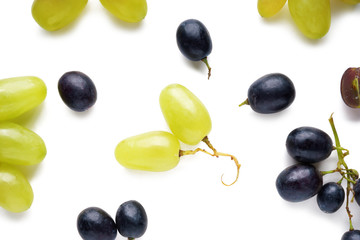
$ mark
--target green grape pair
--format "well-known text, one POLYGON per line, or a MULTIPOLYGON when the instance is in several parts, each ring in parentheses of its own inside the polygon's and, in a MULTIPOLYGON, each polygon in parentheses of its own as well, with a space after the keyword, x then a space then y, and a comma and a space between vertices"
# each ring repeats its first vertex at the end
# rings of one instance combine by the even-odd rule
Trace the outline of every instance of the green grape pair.
MULTIPOLYGON (((331 17, 330 0, 288 0, 288 6, 291 15, 297 26, 303 34, 307 37, 311 39, 319 39, 326 35, 330 28, 331 21, 331 17)), ((287 1, 287 0, 258 0, 258 11, 261 16, 267 18, 273 16, 281 10, 287 1)), ((356 4, 360 3, 360 0, 341 0, 344 2, 350 4, 356 4)))
POLYGON ((203 104, 190 90, 179 84, 171 84, 162 90, 160 97, 160 105, 162 112, 169 127, 173 134, 168 132, 160 131, 149 132, 128 138, 120 142, 115 149, 115 156, 118 162, 126 168, 149 171, 166 171, 176 167, 179 162, 181 156, 194 154, 198 152, 203 152, 215 157, 224 156, 228 156, 235 162, 237 169, 237 175, 235 181, 231 185, 237 181, 239 174, 240 165, 237 159, 232 155, 219 152, 213 147, 209 141, 207 136, 211 130, 212 125, 210 116, 206 108, 203 104), (213 152, 211 153, 203 149, 197 148, 193 150, 184 151, 180 149, 180 144, 179 140, 189 145, 196 145, 203 141, 213 152))
POLYGON ((44 159, 47 152, 45 144, 41 137, 32 131, 15 123, 9 121, 34 108, 44 101, 47 91, 46 87, 43 81, 36 77, 29 76, 25 77, 18 77, 0 80, 0 194, 0 206, 9 211, 14 212, 22 212, 30 208, 33 200, 33 193, 32 188, 25 176, 14 166, 19 165, 33 165, 38 164, 44 159))
MULTIPOLYGON (((55 31, 63 28, 73 22, 81 13, 87 4, 88 0, 34 0, 32 7, 32 15, 36 22, 43 28, 48 31, 55 31)), ((144 19, 147 13, 147 4, 146 0, 100 0, 101 4, 111 13, 116 17, 127 22, 139 22, 144 19)))

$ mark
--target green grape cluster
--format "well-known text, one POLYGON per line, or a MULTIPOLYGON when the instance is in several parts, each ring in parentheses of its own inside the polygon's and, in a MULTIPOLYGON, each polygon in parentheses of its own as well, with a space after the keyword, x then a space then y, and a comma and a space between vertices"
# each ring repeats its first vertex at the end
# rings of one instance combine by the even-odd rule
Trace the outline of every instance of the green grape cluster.
MULTIPOLYGON (((32 7, 32 15, 35 21, 43 28, 48 31, 57 31, 69 25, 76 20, 87 4, 88 0, 34 0, 32 7)), ((144 19, 147 13, 147 4, 146 0, 100 0, 101 4, 111 13, 116 17, 121 20, 132 23, 139 22, 144 19)))
POLYGON ((36 77, 30 76, 18 77, 0 80, 0 193, 0 206, 9 211, 14 212, 22 212, 30 208, 33 200, 33 193, 31 185, 23 174, 15 167, 20 165, 25 166, 39 164, 45 157, 47 152, 45 144, 41 137, 34 132, 26 128, 11 121, 15 118, 32 109, 39 105, 45 99, 47 92, 46 86, 42 80, 36 77))
MULTIPOLYGON (((288 0, 258 0, 258 11, 261 16, 267 18, 271 17, 278 13, 284 6, 288 1, 288 7, 293 20, 301 32, 307 37, 311 39, 319 39, 326 35, 330 28, 331 22, 331 15, 330 0, 288 0)), ((348 4, 356 4, 360 3, 360 0, 340 0, 348 4)))
POLYGON ((172 169, 178 165, 181 156, 188 155, 192 155, 201 152, 217 157, 222 156, 230 157, 235 162, 237 169, 237 173, 235 181, 230 184, 226 184, 222 181, 224 185, 232 185, 238 180, 240 165, 235 156, 228 154, 219 152, 213 147, 208 138, 208 135, 211 130, 212 125, 210 116, 206 108, 203 104, 190 90, 179 84, 171 84, 163 89, 160 95, 160 106, 165 119, 172 133, 161 131, 155 131, 133 136, 121 141, 116 147, 115 152, 115 156, 118 162, 126 168, 149 171, 166 171, 172 169), (180 141, 189 145, 196 145, 203 141, 212 151, 212 153, 200 148, 185 151, 180 149, 180 141))

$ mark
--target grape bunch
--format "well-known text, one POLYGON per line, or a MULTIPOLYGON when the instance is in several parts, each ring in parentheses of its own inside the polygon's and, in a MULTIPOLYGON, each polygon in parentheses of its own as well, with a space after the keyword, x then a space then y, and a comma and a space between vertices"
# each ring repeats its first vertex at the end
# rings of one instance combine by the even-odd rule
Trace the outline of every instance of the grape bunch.
MULTIPOLYGON (((34 19, 41 27, 48 31, 57 31, 69 25, 77 19, 87 4, 88 0, 34 0, 31 11, 34 19)), ((146 0, 100 0, 101 4, 114 16, 122 21, 134 23, 139 22, 144 19, 147 13, 147 4, 146 0)))
POLYGON ((90 207, 85 209, 78 215, 77 222, 77 229, 82 239, 87 240, 115 240, 118 231, 121 236, 128 238, 129 240, 133 240, 136 238, 140 238, 146 231, 148 223, 147 215, 143 206, 138 202, 134 200, 130 200, 120 205, 116 213, 115 222, 109 214, 102 209, 97 207, 90 207))
MULTIPOLYGON (((263 17, 268 18, 273 16, 279 12, 284 6, 288 1, 288 7, 293 20, 301 32, 307 37, 311 39, 319 39, 326 35, 330 28, 331 22, 331 15, 330 0, 288 0, 258 0, 257 6, 259 14, 263 17)), ((348 4, 356 4, 360 3, 360 0, 341 0, 348 4)))
POLYGON ((235 156, 217 151, 212 145, 208 139, 208 135, 211 130, 212 125, 210 116, 206 108, 203 104, 190 90, 179 84, 171 84, 163 89, 160 95, 160 107, 167 123, 172 133, 161 131, 157 131, 149 132, 124 139, 116 147, 115 152, 115 156, 118 162, 126 168, 149 171, 167 171, 177 166, 181 157, 187 155, 192 155, 198 152, 202 152, 215 157, 224 156, 229 157, 235 162, 237 170, 236 179, 230 184, 226 184, 222 181, 223 184, 229 186, 235 183, 239 176, 240 165, 235 156), (196 145, 203 141, 212 151, 212 153, 200 148, 192 150, 181 150, 179 140, 188 145, 196 145))
POLYGON ((45 99, 47 90, 43 81, 37 77, 28 76, 24 77, 17 77, 0 80, 0 193, 0 206, 11 212, 23 212, 30 208, 33 201, 33 191, 31 186, 24 174, 15 166, 26 166, 39 164, 45 157, 47 152, 45 144, 41 137, 34 132, 22 126, 10 121, 18 117, 36 107, 45 99))
POLYGON ((279 194, 283 199, 292 202, 300 202, 311 198, 317 195, 317 203, 320 210, 326 213, 333 213, 340 209, 344 202, 347 203, 345 207, 349 220, 349 230, 343 234, 342 240, 349 240, 360 239, 360 231, 354 229, 352 221, 353 216, 348 205, 355 199, 360 206, 360 192, 359 173, 354 169, 349 168, 344 158, 349 154, 349 151, 341 146, 332 115, 329 120, 335 139, 335 146, 333 146, 333 142, 329 135, 322 130, 312 127, 299 127, 290 132, 286 140, 286 145, 287 151, 291 157, 297 161, 298 163, 288 167, 279 174, 276 180, 276 187, 279 194), (336 151, 338 156, 337 166, 334 170, 320 171, 312 164, 323 161, 329 157, 332 151, 336 151), (329 174, 335 174, 339 174, 340 179, 336 182, 329 182, 323 185, 323 176, 329 174), (354 198, 349 198, 351 193, 354 198), (346 185, 345 191, 343 185, 346 185))

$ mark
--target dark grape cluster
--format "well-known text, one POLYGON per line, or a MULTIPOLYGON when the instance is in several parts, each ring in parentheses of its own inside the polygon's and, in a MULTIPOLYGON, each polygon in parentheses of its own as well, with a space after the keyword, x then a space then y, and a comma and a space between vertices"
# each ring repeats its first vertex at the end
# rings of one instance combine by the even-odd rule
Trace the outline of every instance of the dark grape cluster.
POLYGON ((110 215, 103 210, 97 207, 90 207, 85 209, 78 215, 77 224, 77 228, 80 235, 84 240, 115 240, 118 231, 121 236, 131 239, 140 238, 146 231, 148 222, 147 215, 143 206, 138 201, 130 200, 120 205, 115 216, 115 222, 110 215))
POLYGON ((350 193, 352 193, 357 203, 360 205, 360 192, 359 173, 354 169, 350 169, 344 160, 345 156, 349 154, 348 150, 341 147, 338 135, 331 115, 329 120, 335 139, 335 146, 333 146, 333 142, 329 135, 323 131, 319 129, 311 127, 301 127, 291 131, 287 138, 286 143, 287 151, 292 158, 299 162, 283 170, 278 176, 276 182, 276 187, 279 194, 283 199, 292 202, 297 202, 304 201, 317 195, 317 203, 321 211, 328 213, 333 213, 340 209, 344 202, 346 202, 346 209, 349 219, 350 226, 348 231, 343 234, 341 240, 360 240, 360 231, 354 229, 352 222, 352 215, 349 208, 349 203, 351 202, 350 193), (327 171, 319 171, 313 164, 327 159, 333 150, 337 151, 338 157, 337 168, 327 171), (337 173, 341 176, 338 182, 329 182, 323 185, 323 175, 337 173), (344 191, 343 182, 347 183, 344 191))

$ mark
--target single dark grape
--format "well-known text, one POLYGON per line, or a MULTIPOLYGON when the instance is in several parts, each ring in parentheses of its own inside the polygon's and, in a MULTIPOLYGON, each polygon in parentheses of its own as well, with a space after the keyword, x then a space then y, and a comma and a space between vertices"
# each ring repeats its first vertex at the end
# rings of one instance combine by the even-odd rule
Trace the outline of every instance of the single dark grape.
POLYGON ((330 182, 324 185, 323 185, 317 195, 317 203, 321 211, 325 212, 326 213, 333 213, 337 211, 342 205, 345 199, 345 192, 342 186, 334 182, 330 182))
POLYGON ((321 187, 323 182, 322 177, 319 171, 312 165, 304 164, 299 163, 291 166, 283 170, 279 175, 276 180, 276 184, 277 190, 280 196, 285 200, 292 202, 298 202, 306 200, 312 197, 318 193, 321 187))
POLYGON ((357 183, 353 185, 353 190, 355 194, 355 200, 359 206, 360 204, 360 183, 358 179, 356 182, 357 183))
POLYGON ((346 105, 352 108, 360 108, 360 68, 348 68, 344 73, 341 80, 341 84, 340 89, 342 98, 346 105))
POLYGON ((346 232, 345 232, 342 237, 341 240, 360 240, 360 231, 358 230, 351 230, 346 232))
POLYGON ((96 207, 89 207, 81 212, 78 216, 77 221, 77 228, 80 235, 84 240, 114 240, 117 235, 117 230, 116 225, 114 221, 108 213, 101 209, 96 207))
POLYGON ((71 109, 78 112, 82 112, 88 109, 94 105, 97 99, 97 93, 96 88, 92 80, 88 76, 81 72, 75 71, 65 73, 59 80, 58 85, 58 90, 61 97, 65 104, 71 109))
POLYGON ((246 104, 250 105, 253 110, 259 113, 267 114, 279 112, 285 109, 291 105, 295 98, 296 93, 295 88, 293 83, 288 77, 283 74, 277 73, 272 73, 264 76, 255 81, 248 89, 248 97, 246 101, 239 106, 246 104))
POLYGON ((115 220, 117 228, 120 234, 125 237, 130 238, 138 238, 142 236, 145 232, 147 228, 148 221, 146 212, 142 205, 138 201, 131 200, 121 204, 117 211, 116 216, 116 220, 115 220))
POLYGON ((291 157, 300 162, 305 163, 315 163, 323 160, 329 157, 333 149, 333 143, 329 135, 323 131, 319 129, 311 127, 300 127, 293 130, 288 136, 286 141, 286 145, 287 151, 291 157))
POLYGON ((203 59, 211 53, 212 49, 212 43, 209 32, 203 23, 197 20, 193 19, 189 19, 182 22, 179 26, 176 34, 177 44, 182 54, 190 60, 194 61, 198 61, 203 59))

